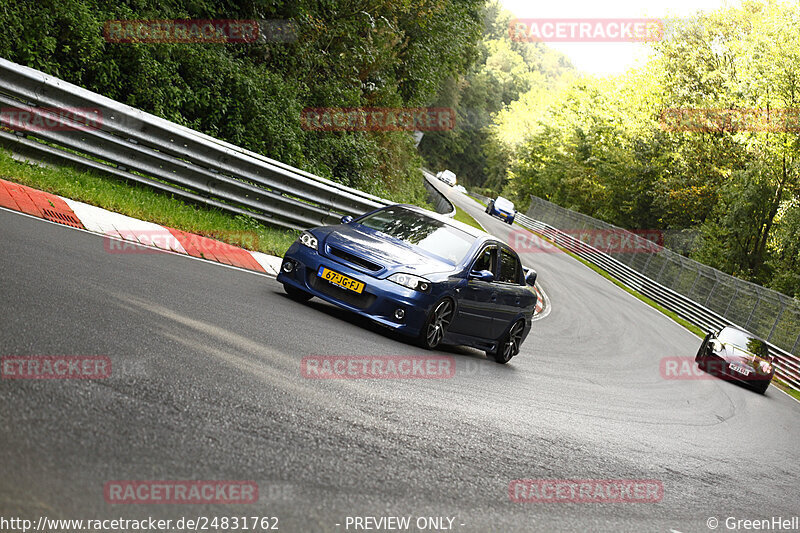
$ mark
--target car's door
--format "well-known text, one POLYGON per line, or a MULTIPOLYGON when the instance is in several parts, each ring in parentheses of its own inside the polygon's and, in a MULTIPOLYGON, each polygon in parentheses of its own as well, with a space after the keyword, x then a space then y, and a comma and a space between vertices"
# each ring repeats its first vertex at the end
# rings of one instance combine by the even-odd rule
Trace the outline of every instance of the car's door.
MULTIPOLYGON (((468 279, 466 285, 459 291, 458 313, 450 328, 454 332, 482 338, 492 338, 494 311, 497 297, 496 283, 474 279, 468 279)), ((497 268, 498 246, 494 244, 489 244, 481 249, 472 260, 469 272, 487 270, 496 275, 497 268)))
POLYGON ((524 284, 524 272, 517 254, 509 248, 504 246, 499 249, 498 271, 495 282, 497 297, 493 311, 494 317, 492 336, 497 339, 517 317, 522 310, 533 305, 534 295, 524 284))

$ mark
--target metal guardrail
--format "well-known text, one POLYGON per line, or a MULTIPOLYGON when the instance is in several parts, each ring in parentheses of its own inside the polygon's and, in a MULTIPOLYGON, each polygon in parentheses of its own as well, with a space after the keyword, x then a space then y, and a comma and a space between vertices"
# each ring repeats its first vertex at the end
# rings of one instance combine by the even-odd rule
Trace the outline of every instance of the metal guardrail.
MULTIPOLYGON (((602 251, 582 241, 578 238, 548 224, 518 213, 515 220, 520 225, 536 232, 586 261, 603 269, 625 285, 638 291, 667 309, 705 330, 718 329, 728 325, 742 327, 679 293, 653 280, 602 251)), ((800 358, 768 342, 770 352, 776 359, 776 375, 796 390, 800 390, 800 358)))
POLYGON ((425 169, 423 169, 424 180, 424 184, 435 207, 435 210, 439 213, 452 218, 456 213, 456 206, 443 194, 439 188, 438 178, 434 175, 425 169))
POLYGON ((359 215, 392 202, 322 178, 136 109, 30 68, 0 58, 0 107, 4 113, 30 113, 28 124, 38 123, 51 125, 42 128, 14 127, 14 122, 5 121, 0 132, 0 144, 17 153, 39 160, 76 166, 151 187, 187 200, 250 216, 268 224, 295 229, 334 223, 344 214, 359 215), (69 116, 49 114, 54 109, 71 111, 69 116))

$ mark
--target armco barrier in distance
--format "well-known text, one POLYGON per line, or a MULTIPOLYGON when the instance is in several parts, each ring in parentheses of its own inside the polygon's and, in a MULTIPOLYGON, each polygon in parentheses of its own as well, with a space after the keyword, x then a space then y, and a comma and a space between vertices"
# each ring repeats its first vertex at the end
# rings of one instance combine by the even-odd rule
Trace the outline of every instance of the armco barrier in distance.
POLYGON ((527 215, 517 214, 517 223, 540 234, 583 259, 602 268, 617 279, 692 323, 704 329, 717 329, 727 325, 734 325, 753 332, 768 341, 770 352, 776 359, 776 375, 800 391, 800 359, 796 356, 800 348, 800 304, 795 300, 779 293, 742 281, 680 256, 663 247, 658 247, 657 253, 622 253, 610 254, 586 244, 559 228, 619 228, 579 213, 568 210, 534 196, 527 215), (707 293, 699 292, 698 284, 710 269, 714 282, 707 293), (764 305, 772 299, 782 304, 778 306, 764 305), (720 302, 717 291, 730 296, 720 302), (691 271, 688 282, 682 274, 691 271), (745 301, 737 301, 737 295, 745 301), (669 268, 670 264, 678 268, 669 268))

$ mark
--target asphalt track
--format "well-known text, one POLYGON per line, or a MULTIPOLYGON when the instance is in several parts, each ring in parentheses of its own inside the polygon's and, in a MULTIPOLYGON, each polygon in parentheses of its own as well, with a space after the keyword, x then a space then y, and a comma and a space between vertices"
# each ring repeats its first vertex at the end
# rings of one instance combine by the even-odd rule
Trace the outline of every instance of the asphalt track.
MULTIPOLYGON (((708 517, 725 518, 756 519, 800 515, 800 404, 772 387, 764 397, 734 384, 716 380, 666 380, 658 365, 662 357, 693 356, 700 339, 562 253, 524 253, 524 263, 536 268, 553 306, 549 316, 537 322, 520 355, 504 367, 488 360, 477 350, 455 348, 433 354, 455 356, 456 372, 451 379, 311 380, 301 377, 300 359, 309 355, 418 355, 426 353, 370 324, 315 299, 305 305, 289 300, 272 278, 172 254, 109 254, 101 237, 3 210, 0 214, 0 355, 107 355, 114 364, 110 378, 101 380, 0 380, 0 517, 85 519, 250 516, 278 516, 280 531, 347 531, 347 516, 455 517, 451 531, 708 531, 708 517), (259 503, 239 505, 130 505, 106 503, 102 487, 109 480, 255 480, 259 487, 259 503), (514 503, 509 500, 509 483, 516 479, 652 479, 664 484, 660 503, 514 503)), ((454 191, 447 193, 497 236, 507 237, 512 228, 484 214, 480 205, 454 191)))

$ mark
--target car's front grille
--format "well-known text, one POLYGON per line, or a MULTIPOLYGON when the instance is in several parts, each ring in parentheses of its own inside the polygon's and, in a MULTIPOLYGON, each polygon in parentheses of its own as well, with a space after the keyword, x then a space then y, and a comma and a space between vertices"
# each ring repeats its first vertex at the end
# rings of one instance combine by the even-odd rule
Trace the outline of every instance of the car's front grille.
POLYGON ((332 255, 370 271, 376 272, 382 269, 382 266, 364 259, 344 250, 333 246, 329 246, 329 250, 332 255))
POLYGON ((329 282, 318 277, 315 272, 311 271, 308 274, 308 283, 311 288, 344 303, 360 309, 365 309, 372 305, 376 298, 376 296, 367 292, 357 293, 353 291, 339 287, 329 282))

